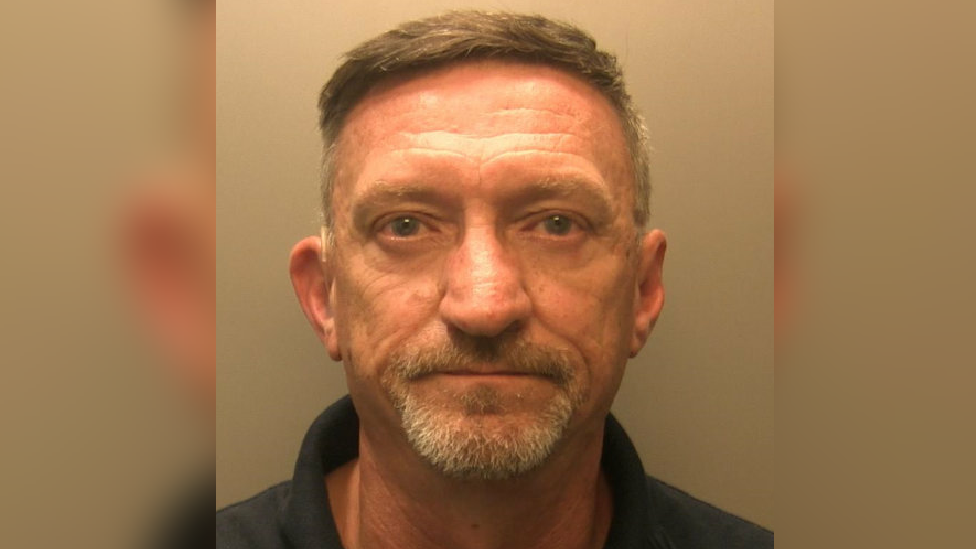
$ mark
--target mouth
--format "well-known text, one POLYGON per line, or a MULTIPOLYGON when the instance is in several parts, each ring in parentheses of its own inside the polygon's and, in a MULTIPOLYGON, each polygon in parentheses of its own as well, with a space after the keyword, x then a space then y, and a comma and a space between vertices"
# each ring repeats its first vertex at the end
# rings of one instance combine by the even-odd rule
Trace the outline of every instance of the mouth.
POLYGON ((525 372, 500 370, 500 371, 461 370, 453 370, 451 371, 445 371, 435 372, 434 375, 463 376, 535 376, 540 376, 540 374, 536 374, 525 372))
POLYGON ((445 362, 438 364, 428 364, 402 372, 401 379, 408 381, 434 380, 439 379, 445 381, 455 380, 459 382, 468 381, 515 381, 545 380, 561 385, 567 383, 569 379, 567 368, 555 363, 539 361, 535 363, 526 363, 502 361, 464 361, 455 363, 445 362))
POLYGON ((521 371, 501 370, 452 370, 448 371, 439 371, 433 372, 415 379, 416 381, 427 380, 435 380, 439 379, 446 382, 453 381, 460 383, 495 382, 509 383, 526 382, 533 380, 551 380, 551 376, 544 375, 539 373, 533 373, 521 371))

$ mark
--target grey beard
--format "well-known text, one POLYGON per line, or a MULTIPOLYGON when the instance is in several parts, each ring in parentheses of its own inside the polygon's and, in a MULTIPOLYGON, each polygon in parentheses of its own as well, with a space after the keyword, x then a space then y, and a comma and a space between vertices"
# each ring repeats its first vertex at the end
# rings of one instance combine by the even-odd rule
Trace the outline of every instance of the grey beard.
MULTIPOLYGON (((409 394, 397 407, 408 440, 416 452, 438 471, 452 478, 471 480, 503 480, 519 476, 538 467, 548 459, 565 431, 573 412, 569 398, 561 393, 528 425, 508 426, 488 432, 478 428, 478 419, 474 418, 468 403, 464 402, 464 410, 460 412, 426 404, 409 394)), ((489 395, 490 388, 483 387, 483 393, 474 399, 497 399, 497 395, 489 395)), ((497 406, 487 400, 478 405, 497 406)))
POLYGON ((486 346, 482 343, 402 352, 393 358, 383 377, 383 383, 401 420, 401 424, 412 447, 427 463, 446 476, 466 480, 503 480, 520 476, 544 464, 555 450, 583 397, 577 371, 564 353, 531 344, 504 344, 486 346), (410 392, 410 381, 431 373, 457 370, 473 360, 502 362, 515 371, 550 377, 561 389, 535 417, 519 420, 516 425, 484 426, 484 418, 505 414, 503 398, 491 386, 480 385, 458 396, 460 406, 447 408, 435 403, 425 401, 410 392))

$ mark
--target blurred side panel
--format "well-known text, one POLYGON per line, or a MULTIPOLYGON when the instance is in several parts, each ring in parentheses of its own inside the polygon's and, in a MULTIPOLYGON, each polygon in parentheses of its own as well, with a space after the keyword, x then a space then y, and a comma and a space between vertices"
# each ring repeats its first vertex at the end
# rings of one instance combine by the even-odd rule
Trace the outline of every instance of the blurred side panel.
POLYGON ((974 106, 972 9, 958 2, 807 2, 783 0, 776 7, 776 98, 778 171, 788 177, 793 217, 787 239, 776 243, 792 264, 789 328, 777 346, 777 546, 785 547, 974 547, 976 539, 970 520, 976 483, 975 375, 973 369, 974 247, 974 106))
POLYGON ((117 254, 119 210, 131 185, 178 147, 182 43, 182 7, 167 1, 96 0, 84 2, 3 2, 0 8, 0 266, 0 503, 0 547, 138 547, 204 446, 194 426, 197 422, 151 352, 146 351, 123 295, 117 254))

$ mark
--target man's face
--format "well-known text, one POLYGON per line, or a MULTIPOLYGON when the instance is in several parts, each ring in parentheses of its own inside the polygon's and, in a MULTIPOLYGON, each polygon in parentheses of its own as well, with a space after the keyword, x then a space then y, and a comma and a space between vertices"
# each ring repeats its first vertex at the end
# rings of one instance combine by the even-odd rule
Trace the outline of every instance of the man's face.
MULTIPOLYGON (((609 103, 586 84, 558 70, 522 64, 485 62, 456 65, 373 90, 349 115, 336 153, 339 161, 334 194, 335 248, 327 252, 333 327, 324 337, 333 356, 344 359, 349 386, 368 437, 404 432, 414 449, 443 472, 459 477, 504 478, 535 468, 572 434, 601 425, 621 381, 625 360, 642 346, 650 319, 642 273, 660 270, 664 240, 659 231, 640 241, 633 219, 633 178, 619 119, 609 103)), ((659 291, 660 276, 651 284, 659 291)))

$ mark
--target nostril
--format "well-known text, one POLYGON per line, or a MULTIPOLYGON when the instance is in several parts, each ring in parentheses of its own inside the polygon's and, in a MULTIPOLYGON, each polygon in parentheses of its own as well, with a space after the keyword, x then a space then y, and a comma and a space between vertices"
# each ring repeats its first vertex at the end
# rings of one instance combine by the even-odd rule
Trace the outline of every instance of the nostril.
POLYGON ((445 323, 471 335, 491 337, 520 325, 528 315, 527 299, 520 290, 502 296, 495 294, 488 298, 484 295, 464 294, 457 293, 446 295, 441 304, 440 311, 445 323))

